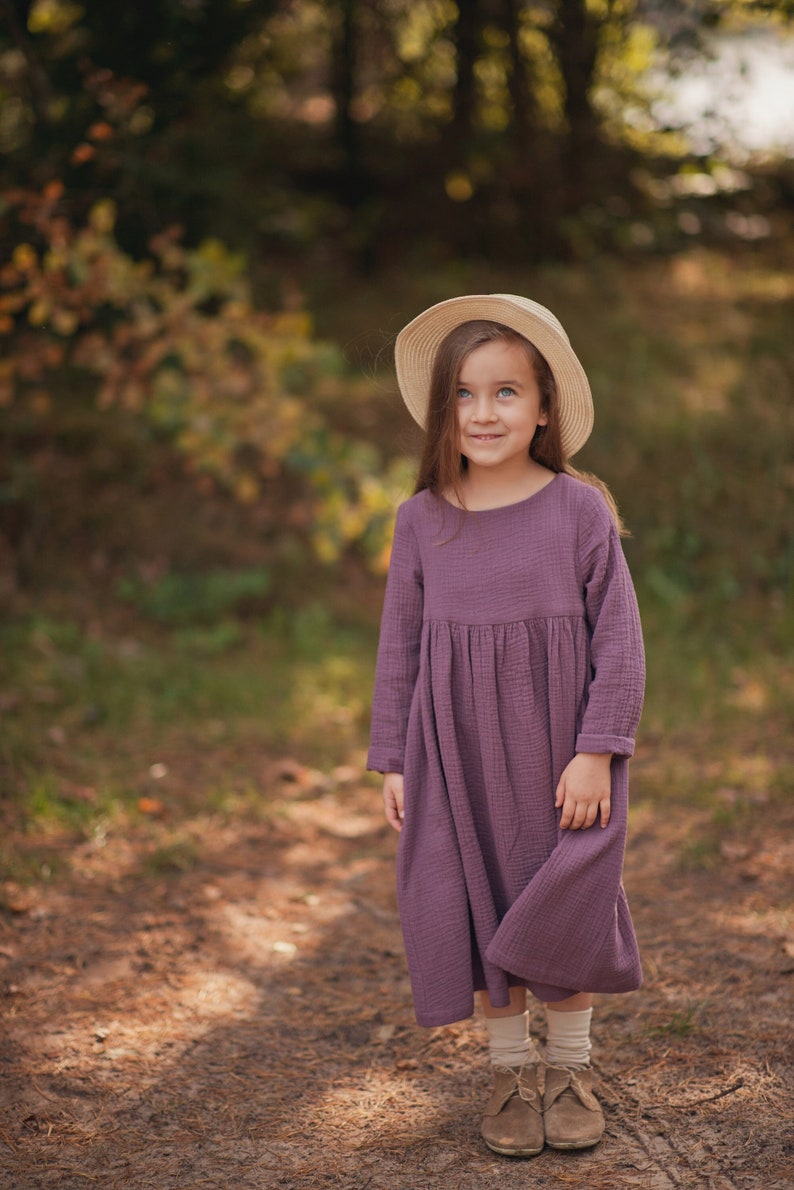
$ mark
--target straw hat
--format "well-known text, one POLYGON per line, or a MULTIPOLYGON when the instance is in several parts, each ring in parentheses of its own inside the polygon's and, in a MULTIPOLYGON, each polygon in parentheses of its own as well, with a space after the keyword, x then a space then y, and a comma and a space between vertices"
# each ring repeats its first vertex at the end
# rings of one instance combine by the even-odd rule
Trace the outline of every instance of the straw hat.
POLYGON ((569 458, 585 443, 592 429, 594 414, 589 382, 561 324, 549 310, 532 300, 509 294, 458 296, 434 305, 413 319, 398 335, 395 348, 395 361, 399 386, 407 408, 420 426, 425 427, 433 364, 439 344, 452 329, 470 320, 489 320, 508 326, 530 340, 546 359, 554 375, 559 396, 561 437, 564 452, 569 458))

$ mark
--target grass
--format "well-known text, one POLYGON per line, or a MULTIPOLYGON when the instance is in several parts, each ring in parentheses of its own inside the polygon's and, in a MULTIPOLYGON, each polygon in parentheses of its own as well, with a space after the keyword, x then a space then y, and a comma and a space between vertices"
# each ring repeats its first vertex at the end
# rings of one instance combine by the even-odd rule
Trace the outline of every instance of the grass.
POLYGON ((668 1037, 681 1040, 689 1036, 696 1031, 698 1010, 691 1006, 686 1009, 672 1014, 669 1020, 662 1025, 650 1026, 644 1030, 644 1035, 648 1037, 668 1037))
MULTIPOLYGON (((299 757, 302 765, 326 769, 343 764, 362 745, 374 646, 374 628, 334 624, 321 606, 309 606, 290 616, 281 610, 262 622, 238 624, 222 648, 199 649, 183 629, 155 630, 141 620, 136 636, 84 635, 77 625, 35 616, 5 626, 2 643, 9 677, 5 698, 2 768, 5 775, 5 814, 31 841, 67 836, 74 841, 89 839, 99 821, 141 823, 148 806, 166 802, 169 818, 210 810, 219 813, 259 812, 267 758, 299 757)), ((36 878, 44 862, 11 847, 0 849, 0 872, 14 881, 36 878)), ((186 859, 181 844, 164 843, 161 857, 150 860, 165 870, 178 868, 186 859)))
POLYGON ((194 870, 200 865, 201 859, 200 849, 194 839, 187 837, 179 837, 160 844, 145 857, 141 866, 143 874, 156 877, 183 874, 194 870))
POLYGON ((155 739, 160 728, 201 723, 217 736, 256 718, 265 748, 314 739, 318 757, 323 756, 329 727, 335 731, 343 707, 345 721, 359 720, 364 712, 370 657, 362 657, 361 641, 374 639, 372 628, 354 629, 333 623, 321 605, 311 605, 292 614, 279 610, 267 620, 248 625, 222 623, 206 630, 152 632, 143 621, 136 636, 83 635, 77 625, 35 617, 6 626, 2 641, 7 667, 6 711, 10 730, 23 755, 34 756, 45 740, 54 746, 73 737, 86 747, 104 731, 121 732, 147 730, 155 739))

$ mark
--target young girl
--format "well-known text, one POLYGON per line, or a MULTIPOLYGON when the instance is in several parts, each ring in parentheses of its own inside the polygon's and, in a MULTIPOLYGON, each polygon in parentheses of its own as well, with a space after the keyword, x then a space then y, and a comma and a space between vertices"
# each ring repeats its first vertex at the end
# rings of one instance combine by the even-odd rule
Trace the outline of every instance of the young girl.
POLYGON ((621 880, 627 816, 628 766, 643 699, 644 661, 637 605, 620 543, 618 513, 603 483, 570 467, 569 460, 588 438, 594 420, 589 383, 563 329, 550 310, 512 294, 458 297, 431 307, 402 330, 395 346, 401 396, 427 434, 415 494, 398 511, 379 645, 368 768, 382 773, 386 818, 400 834, 397 860, 399 905, 418 1024, 437 1027, 471 1016, 478 991, 488 1031, 494 1086, 482 1123, 482 1138, 497 1153, 529 1157, 545 1145, 572 1150, 595 1145, 603 1135, 604 1117, 592 1091, 589 1033, 593 993, 632 991, 642 981, 636 940, 621 880), (547 1038, 543 1064, 528 1030, 527 989, 546 1004, 547 1038))

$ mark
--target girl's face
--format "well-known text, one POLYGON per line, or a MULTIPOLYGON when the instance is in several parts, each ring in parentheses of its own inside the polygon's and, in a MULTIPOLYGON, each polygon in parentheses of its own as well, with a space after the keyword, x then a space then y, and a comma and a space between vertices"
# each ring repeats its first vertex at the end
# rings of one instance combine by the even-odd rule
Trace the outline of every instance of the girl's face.
POLYGON ((504 471, 530 464, 529 448, 538 426, 547 424, 548 416, 542 405, 542 399, 529 354, 519 343, 496 340, 475 348, 464 360, 458 380, 457 393, 457 421, 460 451, 471 467, 504 471))

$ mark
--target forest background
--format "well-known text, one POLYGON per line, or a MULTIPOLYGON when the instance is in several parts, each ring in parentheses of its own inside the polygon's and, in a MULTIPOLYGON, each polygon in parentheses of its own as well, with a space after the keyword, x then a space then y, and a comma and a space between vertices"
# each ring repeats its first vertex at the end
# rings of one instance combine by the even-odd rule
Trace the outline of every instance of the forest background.
POLYGON ((688 127, 663 100, 669 89, 705 76, 727 46, 791 47, 794 4, 674 0, 335 0, 138 0, 0 0, 0 597, 3 601, 0 886, 7 920, 29 913, 42 889, 65 886, 114 839, 134 840, 144 876, 176 880, 200 869, 217 823, 263 821, 275 799, 354 780, 378 796, 362 772, 377 627, 395 505, 410 492, 418 439, 396 391, 391 350, 396 331, 427 304, 459 292, 515 291, 545 302, 560 316, 591 379, 597 409, 596 433, 577 459, 614 489, 632 532, 625 545, 641 603, 650 667, 643 740, 654 763, 637 771, 636 804, 697 812, 697 829, 668 842, 679 870, 713 875, 744 854, 761 817, 785 835, 794 695, 792 590, 794 442, 794 175, 787 144, 747 145, 711 111, 688 127))

